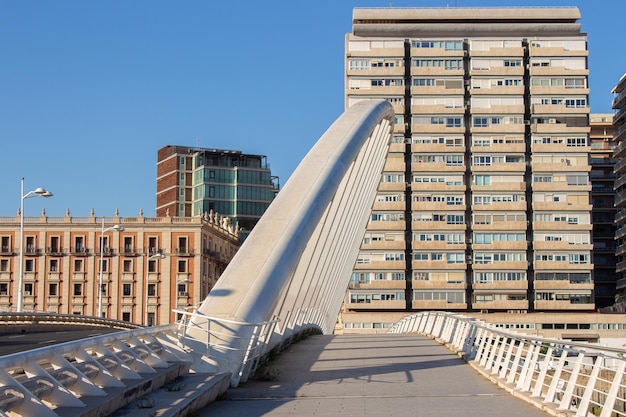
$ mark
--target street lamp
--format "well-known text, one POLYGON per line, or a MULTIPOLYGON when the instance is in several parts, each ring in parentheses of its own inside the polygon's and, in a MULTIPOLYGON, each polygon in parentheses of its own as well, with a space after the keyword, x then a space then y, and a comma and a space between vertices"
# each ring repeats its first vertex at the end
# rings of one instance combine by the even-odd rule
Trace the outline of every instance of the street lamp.
POLYGON ((145 300, 144 317, 145 315, 144 322, 144 326, 148 326, 148 309, 149 287, 149 261, 155 259, 165 259, 167 256, 161 253, 156 254, 151 256, 146 259, 145 281, 144 286, 145 284, 145 300))
POLYGON ((19 264, 20 264, 18 281, 17 302, 17 312, 22 312, 23 308, 23 266, 24 236, 24 200, 33 197, 45 197, 45 198, 53 196, 52 193, 40 187, 25 194, 24 193, 24 179, 22 176, 21 181, 21 194, 20 217, 20 241, 19 264))
POLYGON ((100 270, 99 270, 98 293, 98 304, 97 313, 98 317, 102 317, 102 301, 103 269, 103 263, 104 247, 103 243, 104 233, 108 231, 116 231, 120 232, 125 230, 123 226, 117 225, 117 224, 111 227, 105 229, 104 225, 105 220, 103 216, 102 221, 102 226, 100 238, 100 260, 99 264, 100 270))

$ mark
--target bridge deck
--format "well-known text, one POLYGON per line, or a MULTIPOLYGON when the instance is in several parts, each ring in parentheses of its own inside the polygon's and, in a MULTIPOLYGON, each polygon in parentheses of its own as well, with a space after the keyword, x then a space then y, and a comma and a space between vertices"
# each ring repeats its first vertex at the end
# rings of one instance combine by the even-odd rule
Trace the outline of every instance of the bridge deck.
POLYGON ((480 375, 461 359, 433 340, 414 334, 398 335, 357 335, 313 336, 290 347, 269 365, 269 374, 278 375, 275 381, 250 381, 226 392, 225 398, 211 404, 197 414, 201 417, 234 416, 337 416, 346 417, 359 416, 464 416, 499 417, 503 415, 510 417, 547 416, 545 412, 499 388, 480 375))

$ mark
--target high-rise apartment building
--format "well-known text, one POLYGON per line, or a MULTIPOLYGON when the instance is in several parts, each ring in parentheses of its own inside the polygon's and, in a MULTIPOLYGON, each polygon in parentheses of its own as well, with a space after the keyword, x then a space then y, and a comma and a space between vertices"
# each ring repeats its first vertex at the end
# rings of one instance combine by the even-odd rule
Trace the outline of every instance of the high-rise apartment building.
POLYGON ((392 143, 346 298, 346 311, 403 311, 433 309, 491 311, 519 311, 594 310, 590 190, 587 37, 580 29, 578 8, 563 8, 415 9, 354 9, 352 33, 346 35, 346 108, 361 100, 385 99, 395 107, 396 121, 392 143))
POLYGON ((615 144, 613 140, 613 114, 590 114, 590 121, 590 159, 591 169, 590 178, 592 186, 591 198, 592 202, 592 223, 594 278, 594 291, 596 308, 601 308, 613 305, 615 301, 616 288, 615 225, 614 221, 617 210, 614 205, 615 192, 614 190, 615 174, 613 173, 615 162, 613 155, 615 144))
POLYGON ((240 233, 244 236, 254 227, 273 199, 278 189, 278 178, 272 176, 266 156, 245 154, 240 151, 211 149, 180 146, 166 146, 158 150, 156 210, 157 216, 195 216, 212 212, 228 218, 241 229, 240 233))
POLYGON ((49 216, 43 215, 24 218, 24 241, 20 249, 20 216, 0 217, 0 311, 17 311, 20 294, 18 286, 22 284, 23 311, 102 316, 141 324, 154 325, 174 322, 173 308, 186 309, 202 302, 240 246, 238 233, 227 220, 215 216, 181 217, 118 217, 96 217, 92 214, 84 217, 49 216), (23 276, 19 278, 20 270, 20 250, 23 255, 23 276), (123 226, 123 231, 113 231, 113 225, 123 226))
POLYGON ((615 186, 615 206, 618 211, 615 218, 617 229, 615 236, 616 250, 616 270, 617 280, 616 287, 617 291, 622 297, 622 303, 624 303, 623 298, 626 297, 626 72, 621 78, 613 90, 614 97, 612 107, 615 111, 613 118, 614 137, 615 145, 614 156, 616 160, 614 171, 616 175, 615 186))

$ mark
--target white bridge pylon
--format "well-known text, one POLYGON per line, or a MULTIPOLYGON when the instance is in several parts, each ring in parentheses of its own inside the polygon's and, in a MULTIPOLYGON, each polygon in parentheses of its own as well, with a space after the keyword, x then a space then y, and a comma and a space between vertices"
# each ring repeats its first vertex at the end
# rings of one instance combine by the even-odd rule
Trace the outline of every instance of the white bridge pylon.
POLYGON ((302 161, 243 244, 187 326, 186 332, 190 340, 202 341, 209 349, 204 359, 217 371, 227 371, 237 374, 250 355, 250 348, 258 337, 265 339, 267 347, 272 348, 300 330, 315 328, 328 335, 333 331, 371 211, 391 140, 395 116, 392 106, 384 100, 358 102, 340 116, 322 136, 302 161), (270 327, 269 334, 255 334, 255 324, 270 322, 278 318, 277 325, 270 327))

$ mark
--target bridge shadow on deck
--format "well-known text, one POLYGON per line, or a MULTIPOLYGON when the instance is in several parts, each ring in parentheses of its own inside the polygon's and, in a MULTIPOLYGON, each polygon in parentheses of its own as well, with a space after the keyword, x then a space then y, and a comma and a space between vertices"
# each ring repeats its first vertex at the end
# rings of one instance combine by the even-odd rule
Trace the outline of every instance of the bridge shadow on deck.
POLYGON ((501 416, 522 417, 546 416, 544 412, 510 395, 478 374, 461 359, 433 340, 414 334, 399 335, 355 335, 313 336, 288 348, 269 364, 269 373, 278 375, 275 381, 250 380, 238 388, 229 390, 224 397, 198 413, 200 417, 237 416, 348 416, 480 416, 497 417, 501 416))

